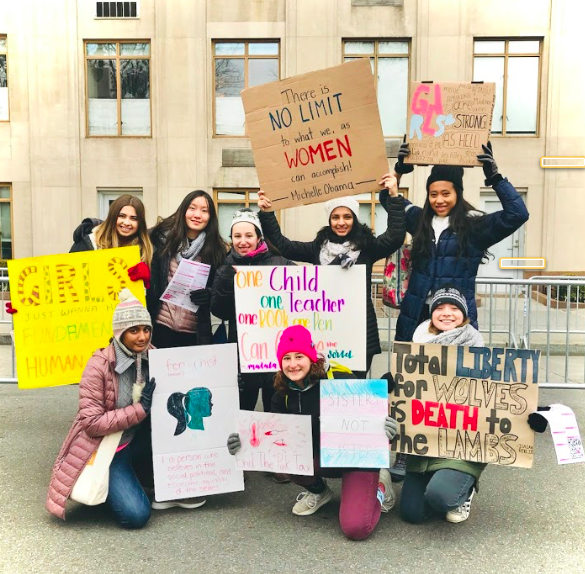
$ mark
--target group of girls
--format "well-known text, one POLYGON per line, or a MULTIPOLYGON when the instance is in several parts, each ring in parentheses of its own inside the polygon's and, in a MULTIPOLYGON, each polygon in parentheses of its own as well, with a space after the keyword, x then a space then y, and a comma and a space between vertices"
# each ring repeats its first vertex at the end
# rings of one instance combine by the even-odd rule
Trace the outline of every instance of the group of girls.
MULTIPOLYGON (((112 203, 106 221, 86 219, 75 232, 73 251, 139 245, 142 263, 129 270, 130 279, 145 281, 147 310, 129 293, 123 293, 113 319, 114 338, 107 348, 96 351, 88 363, 80 382, 79 413, 55 463, 47 501, 48 510, 64 519, 66 502, 76 481, 102 437, 116 431, 124 431, 110 470, 110 489, 106 502, 120 526, 139 529, 150 519, 150 508, 195 508, 205 503, 204 498, 150 504, 135 471, 136 461, 148 451, 148 417, 155 383, 148 375, 148 348, 212 344, 211 313, 229 323, 228 341, 236 341, 234 286, 235 268, 248 265, 292 265, 294 261, 351 268, 355 264, 366 264, 367 280, 362 290, 367 304, 367 368, 363 373, 337 372, 315 351, 310 332, 298 325, 285 330, 280 338, 277 355, 280 368, 276 375, 244 374, 240 376, 240 408, 254 410, 260 392, 264 409, 275 412, 312 415, 315 471, 312 477, 290 476, 284 478, 304 487, 293 508, 294 515, 310 515, 332 499, 332 491, 323 478, 342 476, 340 526, 348 538, 361 539, 371 535, 382 513, 394 506, 394 493, 388 469, 322 469, 319 464, 319 380, 330 377, 365 377, 375 355, 381 352, 375 311, 370 296, 371 270, 375 262, 392 254, 403 244, 406 230, 413 236, 412 274, 398 322, 396 339, 451 344, 483 344, 477 328, 474 288, 476 272, 489 247, 518 229, 529 216, 514 187, 499 174, 489 146, 479 157, 486 174, 486 185, 493 185, 504 209, 488 216, 479 212, 463 199, 462 168, 435 165, 427 182, 427 196, 423 209, 412 205, 397 193, 400 176, 412 169, 403 162, 409 147, 402 145, 394 173, 383 175, 380 201, 387 213, 387 230, 379 236, 359 220, 359 204, 353 197, 337 198, 325 204, 328 220, 312 242, 291 241, 282 234, 268 198, 259 191, 259 214, 246 208, 233 214, 230 249, 222 240, 214 204, 208 193, 198 190, 187 195, 176 212, 147 231, 143 204, 136 198, 125 194, 112 203), (196 314, 159 300, 183 258, 211 265, 207 287, 191 292, 191 300, 199 307, 196 314)), ((438 510, 453 522, 465 520, 482 466, 468 463, 409 457, 401 501, 401 516, 416 523, 438 510)), ((398 431, 395 419, 386 418, 386 434, 391 441, 398 431)), ((228 450, 234 455, 241 443, 236 434, 228 438, 228 450)), ((390 392, 394 383, 390 373, 386 374, 390 392)))

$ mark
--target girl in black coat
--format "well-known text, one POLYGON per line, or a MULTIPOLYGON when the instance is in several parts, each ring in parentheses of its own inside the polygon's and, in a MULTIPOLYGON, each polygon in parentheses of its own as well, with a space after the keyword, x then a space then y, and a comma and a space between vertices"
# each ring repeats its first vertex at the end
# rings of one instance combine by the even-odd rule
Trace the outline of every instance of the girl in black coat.
POLYGON ((282 235, 279 225, 274 213, 268 211, 271 207, 271 201, 260 190, 258 204, 261 211, 259 215, 265 235, 284 256, 296 261, 311 263, 315 265, 340 265, 344 268, 348 268, 355 264, 365 264, 367 280, 364 286, 367 314, 367 356, 366 371, 354 373, 359 378, 364 378, 371 365, 373 356, 381 352, 377 320, 371 297, 371 274, 374 263, 392 254, 402 246, 405 235, 404 198, 398 195, 397 180, 391 174, 387 174, 381 183, 388 189, 390 197, 386 201, 385 207, 388 214, 388 222, 386 231, 376 238, 369 227, 358 220, 359 204, 353 197, 336 198, 325 204, 328 215, 328 224, 321 229, 314 240, 309 242, 292 241, 282 235))
MULTIPOLYGON (((237 342, 234 285, 235 267, 250 266, 262 266, 295 265, 290 261, 272 251, 263 239, 262 227, 257 214, 250 209, 246 208, 235 212, 232 220, 231 229, 232 248, 227 256, 227 263, 218 269, 212 288, 211 301, 211 313, 220 319, 229 321, 229 329, 228 342, 237 342)), ((274 391, 273 386, 274 373, 245 373, 239 375, 240 385, 240 409, 245 410, 255 410, 259 390, 262 389, 262 399, 264 411, 269 412, 274 391)))

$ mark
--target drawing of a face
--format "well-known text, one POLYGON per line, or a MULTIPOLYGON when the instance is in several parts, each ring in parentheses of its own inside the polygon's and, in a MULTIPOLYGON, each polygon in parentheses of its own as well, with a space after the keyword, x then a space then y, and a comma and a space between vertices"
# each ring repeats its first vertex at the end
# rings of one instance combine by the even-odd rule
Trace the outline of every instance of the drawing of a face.
POLYGON ((177 419, 177 426, 173 435, 175 436, 182 434, 188 426, 191 430, 205 430, 204 426, 203 419, 212 415, 212 394, 208 388, 202 387, 198 387, 190 390, 185 394, 179 392, 171 394, 167 402, 167 409, 170 415, 177 419))

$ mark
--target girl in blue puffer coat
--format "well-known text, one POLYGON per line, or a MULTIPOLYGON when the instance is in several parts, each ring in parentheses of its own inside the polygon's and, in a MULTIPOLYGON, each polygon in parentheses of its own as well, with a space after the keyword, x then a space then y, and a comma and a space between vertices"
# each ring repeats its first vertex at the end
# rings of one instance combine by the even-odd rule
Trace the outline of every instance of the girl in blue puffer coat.
MULTIPOLYGON (((469 318, 473 327, 477 328, 477 309, 475 299, 475 281, 479 266, 485 258, 488 249, 516 231, 528 220, 529 214, 521 197, 511 183, 499 173, 493 155, 491 143, 483 147, 484 153, 477 156, 482 163, 487 185, 492 186, 502 204, 503 209, 489 215, 476 210, 463 198, 463 167, 435 165, 426 183, 427 197, 423 208, 408 204, 406 208, 406 229, 414 237, 411 254, 412 268, 407 292, 403 300, 398 320, 395 339, 399 341, 411 341, 416 327, 429 318, 430 294, 446 283, 451 283, 464 293, 469 311, 469 318)), ((398 177, 413 170, 413 166, 404 163, 404 158, 410 153, 408 144, 404 143, 400 149, 395 169, 398 177)))

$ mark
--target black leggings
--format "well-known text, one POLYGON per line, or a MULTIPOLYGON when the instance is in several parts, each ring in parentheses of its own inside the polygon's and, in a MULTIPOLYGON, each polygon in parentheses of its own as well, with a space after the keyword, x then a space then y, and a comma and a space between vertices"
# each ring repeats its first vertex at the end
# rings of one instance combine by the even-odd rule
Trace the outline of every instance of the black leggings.
POLYGON ((271 403, 272 397, 275 391, 273 386, 274 374, 266 374, 262 376, 258 374, 244 374, 240 376, 240 410, 254 411, 257 403, 259 391, 262 395, 262 404, 264 412, 271 412, 271 403))

